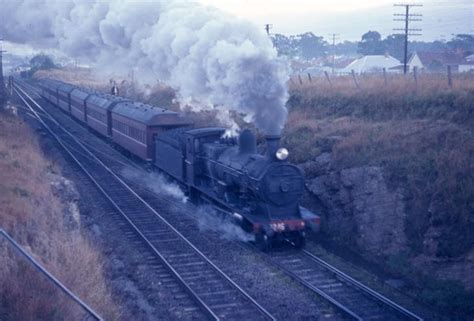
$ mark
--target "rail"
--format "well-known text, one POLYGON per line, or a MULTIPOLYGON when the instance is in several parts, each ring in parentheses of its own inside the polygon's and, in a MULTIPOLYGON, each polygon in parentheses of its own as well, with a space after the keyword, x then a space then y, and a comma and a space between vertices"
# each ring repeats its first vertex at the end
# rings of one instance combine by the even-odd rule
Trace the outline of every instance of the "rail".
POLYGON ((46 111, 17 84, 15 82, 15 91, 20 98, 25 104, 37 117, 40 122, 57 141, 61 146, 74 160, 99 189, 102 193, 113 205, 134 229, 137 233, 153 251, 173 274, 175 277, 183 286, 191 296, 201 307, 211 319, 219 320, 220 319, 212 310, 193 290, 183 279, 179 274, 132 221, 108 194, 87 169, 75 156, 66 145, 36 112, 31 106, 23 97, 24 95, 47 116, 78 145, 101 167, 105 170, 118 182, 167 226, 199 256, 219 275, 235 289, 268 319, 275 320, 275 318, 262 306, 228 276, 208 258, 193 244, 144 200, 123 180, 106 165, 72 134, 63 127, 46 111))
POLYGON ((405 308, 396 303, 379 293, 375 291, 363 284, 338 269, 306 250, 302 250, 304 254, 309 257, 315 262, 333 273, 343 280, 365 293, 382 302, 393 309, 406 316, 414 320, 423 321, 423 319, 405 308))
POLYGON ((0 228, 0 236, 4 239, 29 263, 37 270, 43 275, 60 290, 64 293, 72 300, 82 308, 88 315, 84 320, 87 320, 91 318, 94 320, 101 321, 103 320, 98 314, 85 303, 63 284, 49 272, 29 254, 4 230, 0 228))

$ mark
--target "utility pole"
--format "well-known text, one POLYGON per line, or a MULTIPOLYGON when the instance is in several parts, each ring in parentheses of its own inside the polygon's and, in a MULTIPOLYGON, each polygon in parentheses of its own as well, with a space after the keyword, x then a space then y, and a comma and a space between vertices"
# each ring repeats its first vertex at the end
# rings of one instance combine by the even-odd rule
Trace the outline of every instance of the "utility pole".
POLYGON ((0 104, 1 104, 6 101, 6 93, 4 80, 3 75, 3 53, 7 51, 5 51, 3 50, 2 45, 3 39, 0 38, 0 104))
POLYGON ((335 58, 336 50, 335 46, 336 38, 340 35, 338 34, 334 33, 329 35, 332 36, 332 74, 336 73, 335 72, 335 58))
POLYGON ((265 24, 264 27, 268 36, 270 35, 270 31, 273 27, 273 25, 271 24, 265 24))
POLYGON ((395 7, 404 7, 406 12, 402 14, 398 13, 394 14, 395 17, 404 17, 402 18, 394 18, 394 21, 401 21, 405 23, 405 28, 396 28, 392 30, 397 31, 404 31, 405 40, 404 47, 404 74, 408 73, 407 72, 408 54, 408 36, 421 36, 421 33, 415 33, 423 31, 421 29, 417 29, 409 28, 409 22, 421 21, 422 14, 410 14, 410 7, 422 7, 422 4, 394 4, 395 7))

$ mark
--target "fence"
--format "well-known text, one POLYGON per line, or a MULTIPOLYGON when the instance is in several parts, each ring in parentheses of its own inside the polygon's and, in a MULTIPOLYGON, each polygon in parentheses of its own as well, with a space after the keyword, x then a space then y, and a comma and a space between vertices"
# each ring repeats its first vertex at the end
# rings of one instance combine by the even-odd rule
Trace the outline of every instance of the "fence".
POLYGON ((405 75, 397 73, 390 73, 384 68, 380 73, 373 73, 357 74, 353 69, 349 75, 344 75, 330 74, 326 71, 320 74, 313 74, 307 73, 307 76, 299 74, 291 77, 289 81, 290 87, 294 88, 312 86, 316 85, 325 87, 334 88, 340 87, 343 82, 346 88, 352 87, 354 90, 361 91, 369 87, 378 86, 379 88, 395 86, 405 85, 414 90, 426 88, 432 88, 434 84, 439 89, 474 89, 474 73, 454 73, 449 65, 444 73, 422 73, 415 67, 411 73, 405 75))
MULTIPOLYGON (((49 272, 29 254, 8 234, 2 229, 0 229, 0 256, 4 261, 9 257, 15 258, 16 265, 24 264, 25 268, 23 272, 29 276, 36 272, 36 277, 45 281, 50 288, 45 292, 43 287, 39 292, 43 295, 58 294, 61 296, 60 300, 50 303, 57 305, 64 301, 68 306, 65 310, 67 314, 63 319, 72 320, 93 320, 102 321, 102 318, 72 292, 49 272), (9 251, 10 255, 4 255, 3 251, 9 251)), ((36 300, 30 294, 21 304, 26 307, 29 303, 28 300, 36 300)), ((2 262, 2 269, 8 268, 4 262, 2 262)), ((50 296, 50 301, 53 300, 54 296, 50 296)), ((25 274, 23 279, 27 279, 25 274)), ((31 287, 32 284, 27 285, 31 287)))

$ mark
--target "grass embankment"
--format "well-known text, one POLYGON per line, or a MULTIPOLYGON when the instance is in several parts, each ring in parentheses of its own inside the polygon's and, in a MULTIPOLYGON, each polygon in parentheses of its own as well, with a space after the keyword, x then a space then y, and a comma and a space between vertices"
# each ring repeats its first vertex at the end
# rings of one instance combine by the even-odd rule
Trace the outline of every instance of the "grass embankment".
MULTIPOLYGON (((311 161, 323 153, 331 153, 333 170, 363 166, 379 166, 383 168, 389 185, 394 189, 400 187, 406 192, 406 206, 405 231, 408 241, 408 248, 400 250, 400 257, 388 258, 387 269, 400 274, 415 273, 410 259, 418 255, 444 260, 459 259, 473 251, 474 237, 474 152, 474 75, 456 75, 453 88, 449 88, 445 77, 433 75, 420 75, 417 88, 413 79, 400 76, 390 76, 386 86, 382 76, 359 77, 360 89, 357 89, 351 77, 332 78, 332 86, 324 79, 313 79, 312 84, 307 80, 302 85, 297 82, 291 83, 290 114, 284 133, 284 141, 292 148, 291 161, 302 164, 308 177, 316 176, 319 169, 311 161), (435 242, 428 241, 427 230, 434 227, 439 234, 435 238, 435 242)), ((434 304, 469 307, 457 294, 462 293, 459 286, 443 282, 437 283, 432 280, 426 291, 425 300, 434 304)))
MULTIPOLYGON (((120 316, 119 309, 113 300, 105 279, 101 254, 80 231, 79 213, 73 202, 68 202, 60 194, 62 189, 57 187, 68 183, 60 175, 60 171, 52 160, 48 159, 42 152, 32 130, 21 120, 5 111, 0 111, 0 225, 18 242, 64 284, 106 319, 116 319, 120 316)), ((1 242, 0 287, 0 308, 2 320, 73 320, 80 310, 73 303, 57 290, 29 265, 25 263, 15 251, 7 249, 5 242, 1 242)))
MULTIPOLYGON (((333 87, 326 85, 293 86, 290 100, 291 110, 285 132, 285 140, 294 150, 292 160, 299 163, 311 160, 324 152, 332 152, 335 169, 371 165, 381 166, 387 169, 388 180, 391 184, 404 186, 410 193, 414 216, 408 226, 414 251, 422 251, 422 236, 431 219, 439 224, 448 223, 452 225, 452 229, 446 231, 436 251, 437 256, 457 256, 469 250, 473 243, 474 237, 471 232, 474 227, 474 219, 471 214, 474 210, 474 116, 474 79, 460 79, 455 83, 461 88, 447 89, 443 79, 433 78, 421 79, 417 90, 413 90, 413 84, 400 77, 392 77, 388 86, 384 86, 383 79, 372 77, 359 80, 362 90, 356 90, 348 78, 333 79, 333 87), (436 208, 426 208, 434 203, 436 208)), ((309 167, 307 175, 313 175, 309 167)))

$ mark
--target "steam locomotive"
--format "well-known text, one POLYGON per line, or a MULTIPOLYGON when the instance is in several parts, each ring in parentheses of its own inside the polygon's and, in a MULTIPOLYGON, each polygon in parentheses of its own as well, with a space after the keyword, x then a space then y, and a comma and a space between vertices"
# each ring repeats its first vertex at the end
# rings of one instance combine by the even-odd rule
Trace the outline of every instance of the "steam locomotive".
POLYGON ((44 80, 38 83, 43 98, 61 109, 102 136, 110 139, 118 146, 141 159, 149 162, 179 183, 193 202, 209 204, 241 226, 243 230, 254 235, 256 243, 262 250, 266 250, 279 241, 289 241, 299 248, 305 245, 305 231, 309 228, 318 231, 321 219, 299 205, 299 200, 304 191, 304 177, 301 170, 287 161, 288 150, 279 146, 279 136, 266 136, 266 154, 258 154, 255 135, 250 130, 243 130, 237 138, 224 138, 225 128, 193 128, 191 123, 179 113, 141 103, 133 102, 124 98, 96 92, 53 80, 44 80))

